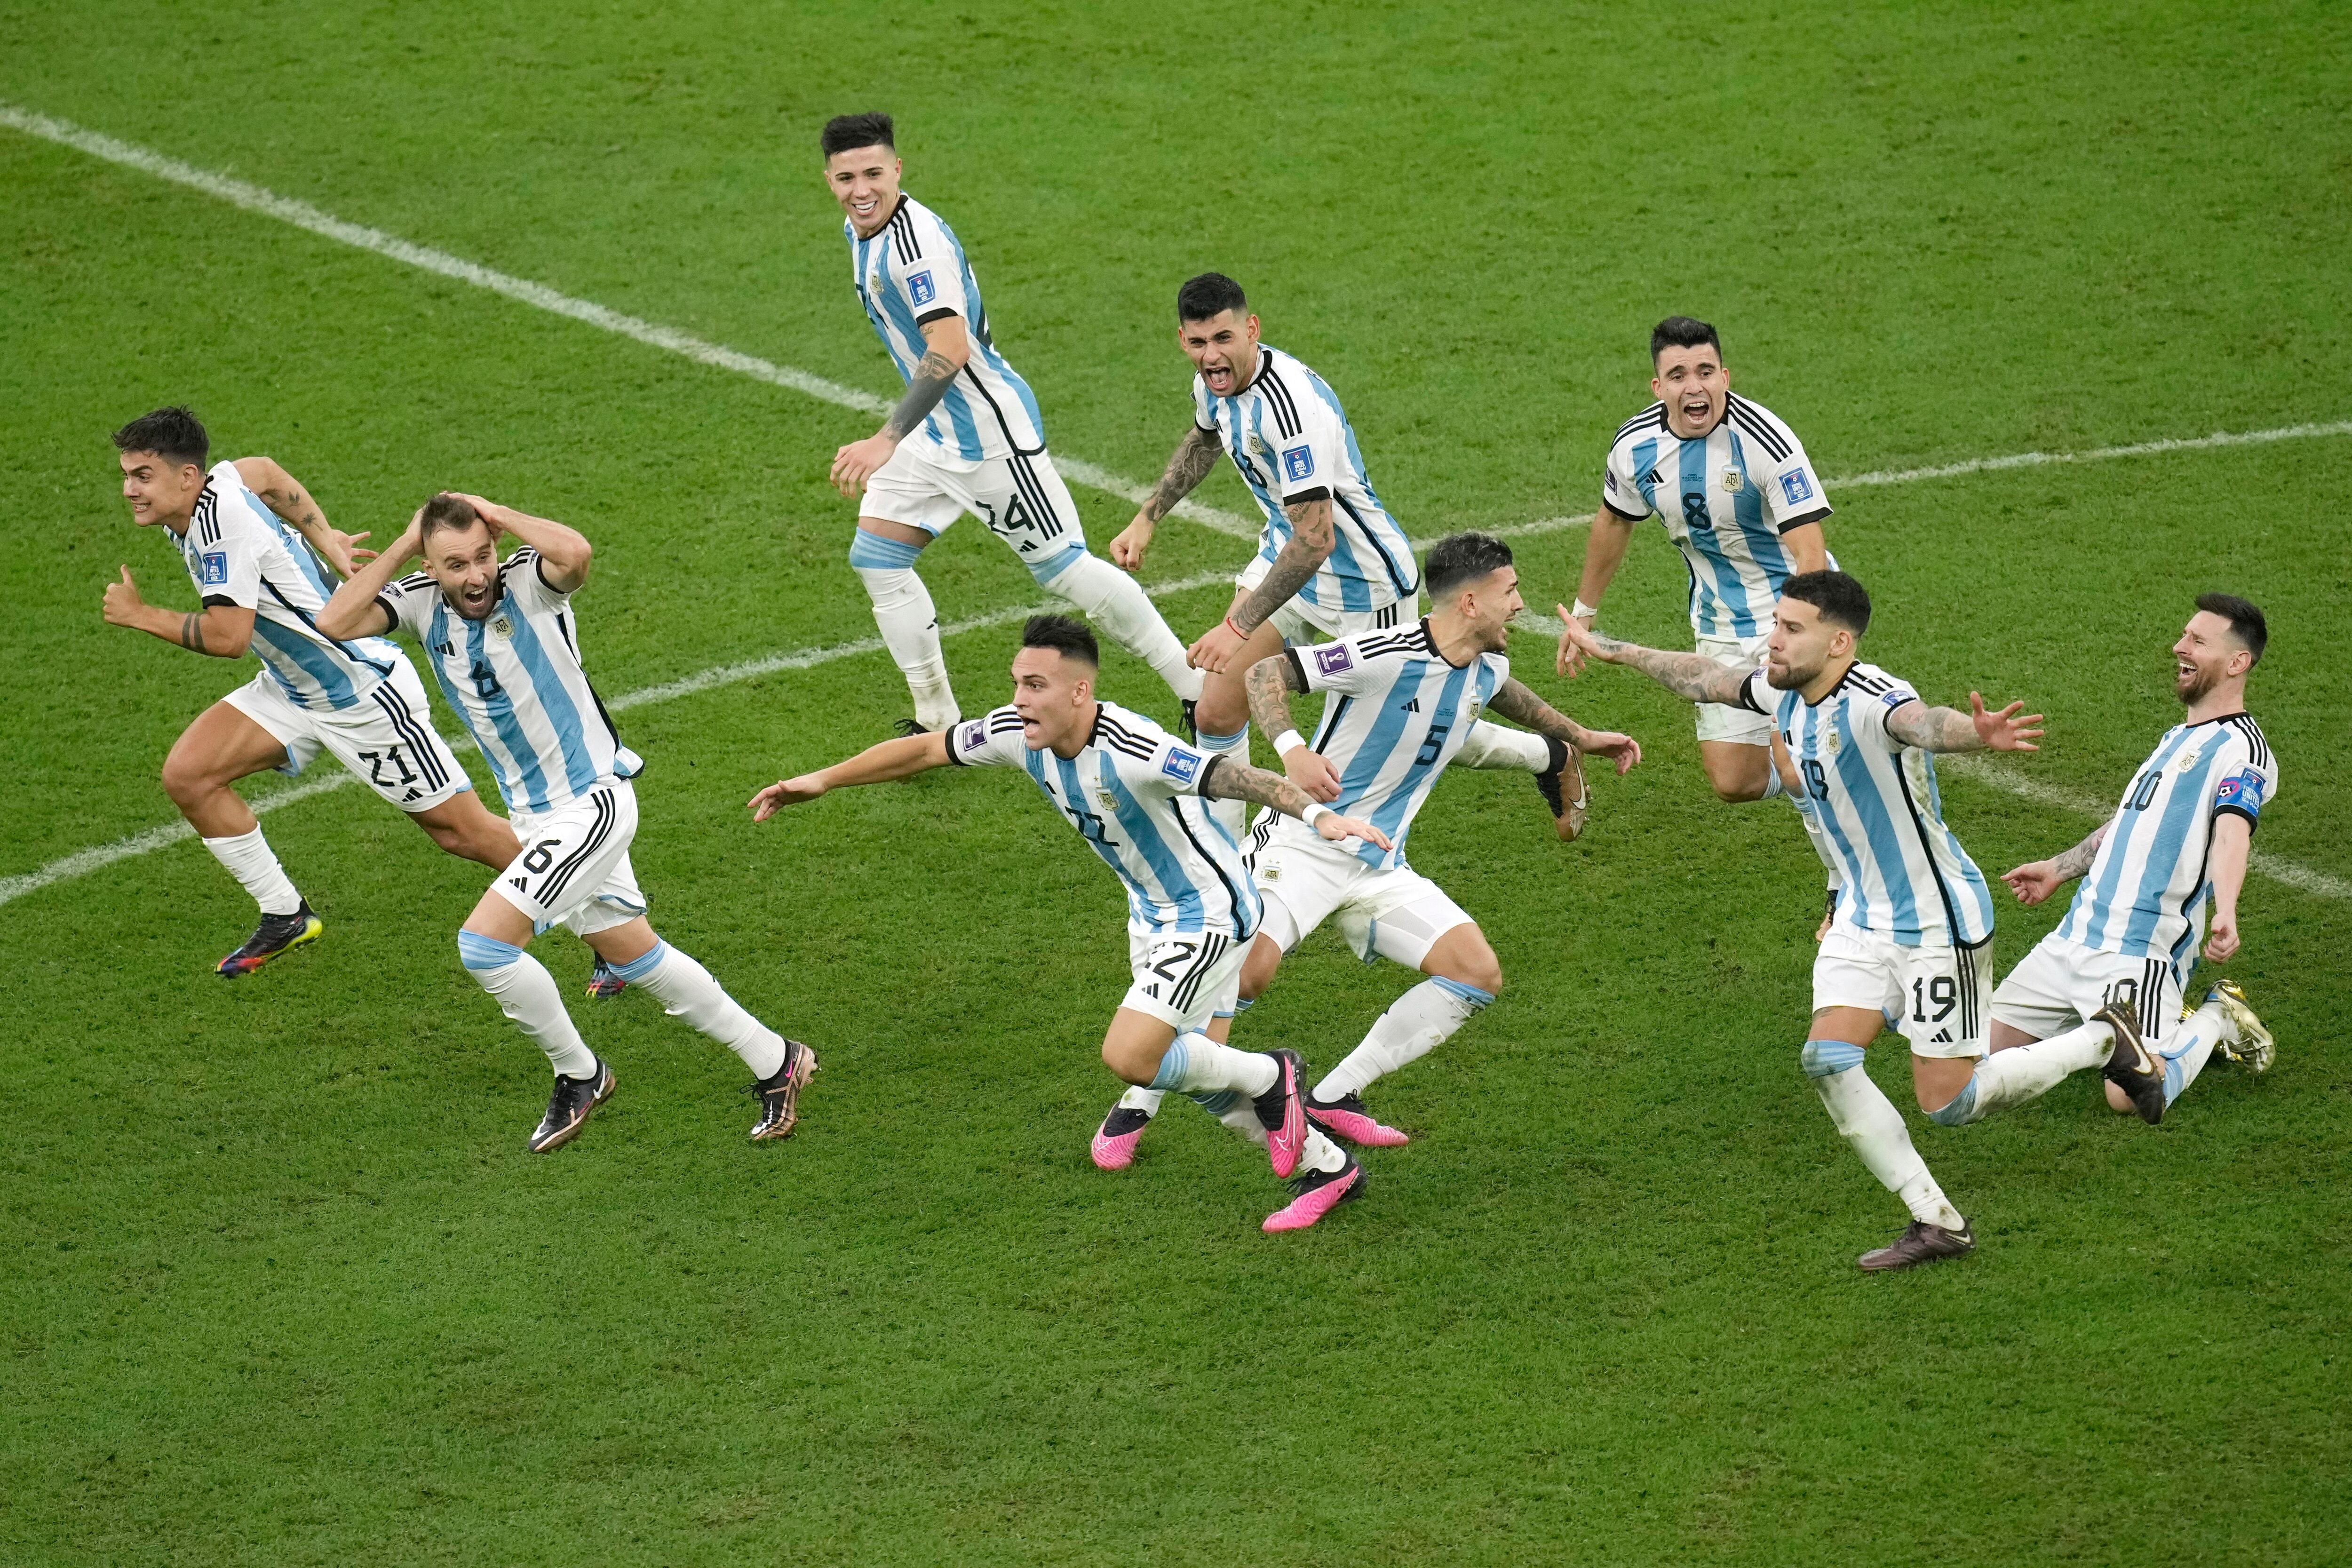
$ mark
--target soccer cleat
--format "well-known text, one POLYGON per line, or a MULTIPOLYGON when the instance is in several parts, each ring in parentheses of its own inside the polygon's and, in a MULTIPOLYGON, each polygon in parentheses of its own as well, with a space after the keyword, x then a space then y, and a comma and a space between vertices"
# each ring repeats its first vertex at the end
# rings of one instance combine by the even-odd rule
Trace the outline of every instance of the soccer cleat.
POLYGON ((1545 735, 1549 762, 1546 771, 1534 775, 1534 782, 1553 818, 1559 839, 1570 842, 1579 837, 1586 822, 1591 794, 1582 771, 1580 754, 1555 737, 1545 735), (1575 798, 1568 799, 1564 786, 1564 779, 1573 778, 1575 798))
POLYGON ((591 1112, 611 1097, 616 1085, 615 1074, 599 1059, 595 1075, 591 1078, 572 1078, 557 1074, 545 1116, 530 1141, 529 1148, 531 1152, 549 1152, 574 1138, 591 1112))
POLYGON ((902 717, 894 721, 891 727, 895 735, 903 738, 933 732, 915 718, 902 717))
POLYGON ((272 959, 299 945, 313 941, 323 932, 323 923, 304 900, 291 915, 264 915, 254 933, 241 946, 218 963, 215 973, 226 980, 253 973, 272 959))
POLYGON ((1270 1163, 1276 1176, 1287 1179, 1294 1173, 1306 1139, 1307 1126, 1300 1083, 1304 1066, 1297 1051, 1283 1049, 1269 1053, 1277 1067, 1276 1084, 1253 1100, 1257 1118, 1266 1131, 1270 1163))
POLYGON ((1410 1137, 1402 1131, 1383 1125, 1371 1116, 1358 1095, 1350 1094, 1327 1103, 1309 1095, 1303 1103, 1307 1116, 1326 1131, 1358 1145, 1369 1147, 1392 1147, 1409 1144, 1410 1137))
POLYGON ((1181 700, 1181 726, 1185 738, 1189 743, 1198 745, 1198 730, 1196 714, 1197 700, 1181 700))
POLYGON ((625 989, 627 984, 607 962, 599 956, 596 960, 586 987, 586 994, 591 1000, 608 1000, 618 997, 625 989))
POLYGON ((2241 1034, 2238 1042, 2222 1041, 2216 1046, 2227 1060, 2257 1074, 2267 1071, 2275 1058, 2274 1037, 2248 1005, 2243 990, 2236 982, 2225 978, 2215 983, 2205 997, 2206 1004, 2219 1003, 2241 1034))
POLYGON ((1090 1152, 1093 1162, 1098 1168, 1108 1171, 1124 1170, 1132 1163, 1137 1143, 1152 1119, 1152 1113, 1135 1108, 1116 1104, 1104 1120, 1093 1139, 1090 1152))
POLYGON ((753 1142, 790 1137, 797 1124, 797 1096, 819 1067, 813 1049, 803 1043, 787 1038, 785 1058, 774 1075, 749 1085, 744 1092, 760 1097, 762 1115, 749 1134, 753 1142))
POLYGON ((1857 1265, 1866 1272, 1906 1269, 1947 1258, 1960 1257, 1973 1251, 1976 1246, 1971 1228, 1965 1224, 1958 1231, 1916 1219, 1890 1246, 1861 1255, 1857 1265))
POLYGON ((2165 1110, 2163 1066, 2146 1047, 2131 1006, 2111 1001, 2093 1015, 2091 1021, 2108 1023, 2115 1035, 2114 1047, 2102 1075, 2123 1091, 2143 1121, 2151 1125, 2160 1123, 2165 1110))
POLYGON ((1355 1158, 1347 1155, 1339 1170, 1327 1173, 1308 1172, 1295 1177, 1290 1184, 1295 1195, 1290 1203, 1264 1220, 1262 1229, 1272 1234, 1310 1227, 1339 1205, 1360 1197, 1369 1178, 1355 1158))

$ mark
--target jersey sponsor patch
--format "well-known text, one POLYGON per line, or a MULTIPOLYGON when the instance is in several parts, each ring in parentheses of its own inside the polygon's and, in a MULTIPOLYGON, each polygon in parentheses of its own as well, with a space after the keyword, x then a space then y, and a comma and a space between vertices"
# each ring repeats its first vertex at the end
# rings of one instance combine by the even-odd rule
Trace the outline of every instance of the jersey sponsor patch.
POLYGON ((2214 802, 2215 808, 2235 808, 2252 816, 2258 816, 2266 788, 2266 781, 2262 773, 2252 769, 2244 769, 2225 780, 2220 787, 2214 802))
POLYGON ((968 752, 975 752, 981 748, 986 738, 986 720, 975 720, 967 723, 963 728, 959 744, 960 750, 968 752))
POLYGON ((1161 763, 1161 773, 1181 784, 1192 784, 1204 761, 1202 755, 1180 746, 1171 748, 1161 763))
POLYGON ((1785 500, 1790 504, 1801 503, 1812 498, 1814 493, 1809 478, 1801 468, 1782 474, 1780 479, 1785 500))
POLYGON ((1286 481, 1296 482, 1311 477, 1314 472, 1314 459, 1310 446, 1301 445, 1283 450, 1282 456, 1283 469, 1286 481))
POLYGON ((228 579, 228 562, 225 552, 215 551, 203 552, 200 558, 200 584, 206 587, 225 585, 228 579))
POLYGON ((937 293, 929 269, 926 268, 908 275, 906 280, 909 295, 913 304, 919 307, 929 304, 936 299, 937 293))
POLYGON ((1352 668, 1353 661, 1351 649, 1344 645, 1331 645, 1315 649, 1315 658, 1318 672, 1326 676, 1337 675, 1352 668))

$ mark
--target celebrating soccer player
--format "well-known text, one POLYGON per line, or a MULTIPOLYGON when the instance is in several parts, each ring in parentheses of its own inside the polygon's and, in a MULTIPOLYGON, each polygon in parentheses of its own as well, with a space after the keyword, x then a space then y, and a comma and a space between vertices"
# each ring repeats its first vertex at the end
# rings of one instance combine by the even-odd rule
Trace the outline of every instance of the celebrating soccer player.
MULTIPOLYGON (((1622 559, 1634 524, 1656 515, 1685 556, 1690 577, 1689 616, 1698 651, 1743 674, 1756 669, 1772 632, 1772 607, 1790 575, 1833 567, 1822 526, 1832 510, 1801 441, 1775 414, 1735 393, 1714 326, 1678 315, 1661 321, 1651 332, 1654 404, 1621 427, 1606 458, 1601 506, 1591 527, 1573 616, 1590 628, 1622 559)), ((1696 718, 1700 761, 1712 788, 1723 801, 1746 802, 1784 794, 1796 807, 1829 873, 1833 902, 1840 864, 1803 793, 1787 788, 1775 762, 1771 723, 1734 705, 1700 704, 1696 718)), ((1565 640, 1559 652, 1564 671, 1577 673, 1580 657, 1565 640)))
POLYGON ((2073 1071, 2103 1065, 2110 1104, 2157 1123, 2216 1050, 2260 1073, 2273 1059, 2274 1042, 2233 981, 2220 980, 2185 1020, 2180 1005, 2210 898, 2214 917, 2204 956, 2224 963, 2239 951, 2237 908, 2259 813, 2278 790, 2278 767, 2259 726, 2244 709, 2244 685, 2267 640, 2263 614, 2235 595, 2207 593, 2172 649, 2185 721, 2168 731, 2126 787, 2116 814, 2063 855, 2019 867, 2002 878, 2023 903, 2040 904, 2071 879, 2083 878, 2066 916, 2000 984, 1991 998, 1991 1052, 1952 1100, 1929 1114, 1955 1127, 2043 1094, 2073 1071))
POLYGON ((907 388, 876 434, 839 447, 830 475, 843 495, 864 498, 849 562, 869 591, 879 634, 908 682, 916 728, 942 731, 960 717, 943 656, 933 601, 914 568, 924 548, 968 510, 1009 545, 1041 586, 1076 605, 1161 677, 1187 704, 1199 697, 1202 678, 1139 584, 1087 551, 1076 507, 1049 457, 1036 398, 995 346, 976 279, 960 241, 940 216, 900 190, 902 169, 890 115, 868 113, 835 117, 821 133, 827 186, 844 211, 857 296, 907 388))
MULTIPOLYGON (((1194 365, 1193 419, 1155 490, 1109 548, 1112 561, 1131 572, 1140 567, 1159 523, 1228 454, 1265 516, 1258 553, 1236 579, 1237 591, 1225 618, 1192 646, 1191 660, 1208 674, 1196 718, 1201 746, 1244 763, 1249 759, 1246 671, 1292 643, 1317 643, 1412 623, 1418 616, 1420 573, 1405 533, 1374 492, 1352 429, 1330 385, 1296 358, 1260 342, 1260 324, 1237 281, 1210 272, 1186 281, 1177 293, 1178 344, 1194 365)), ((1589 802, 1576 752, 1546 737, 1480 721, 1460 749, 1465 766, 1530 772, 1563 839, 1580 833, 1589 802)), ((1238 804, 1218 814, 1237 836, 1244 821, 1238 804)))
POLYGON ((1365 1178, 1355 1160, 1327 1140, 1305 1116, 1297 1052, 1244 1053, 1224 1045, 1244 954, 1262 922, 1262 905, 1235 841, 1205 810, 1211 799, 1251 800, 1303 821, 1328 842, 1357 837, 1387 849, 1391 840, 1379 826, 1333 812, 1280 776, 1183 744, 1145 717, 1097 698, 1097 643, 1082 622, 1049 615, 1030 619, 1013 666, 1014 701, 943 733, 914 735, 883 742, 834 766, 768 785, 748 802, 756 821, 837 787, 890 782, 948 764, 1020 767, 1127 886, 1132 984, 1114 1016, 1101 1047, 1104 1064, 1129 1084, 1185 1092, 1244 1136, 1265 1144, 1276 1175, 1292 1180, 1295 1199, 1264 1221, 1267 1232, 1305 1228, 1362 1192, 1365 1178))
POLYGON ((817 1066, 813 1050, 760 1024, 696 962, 655 934, 628 857, 639 816, 632 780, 643 763, 619 739, 581 663, 572 595, 588 580, 591 542, 574 529, 467 495, 442 494, 425 503, 397 542, 346 582, 318 617, 332 636, 370 637, 404 628, 420 639, 446 695, 488 757, 522 843, 464 923, 457 941, 464 967, 549 1058, 556 1076, 548 1108, 527 1146, 541 1153, 567 1143, 616 1085, 614 1070, 583 1043, 549 973, 524 950, 536 933, 560 922, 580 936, 625 983, 644 987, 672 1014, 737 1053, 752 1073, 762 1112, 749 1135, 755 1141, 785 1137, 797 1124, 797 1096, 817 1066), (503 533, 521 545, 501 562, 497 547, 503 533), (421 556, 423 570, 395 581, 400 567, 421 556))
MULTIPOLYGON (((1484 708, 1490 708, 1564 746, 1613 759, 1621 774, 1640 760, 1639 744, 1622 733, 1588 731, 1508 676, 1507 626, 1523 606, 1509 546, 1486 535, 1465 532, 1440 542, 1428 554, 1426 576, 1433 611, 1418 624, 1287 650, 1254 665, 1246 676, 1253 716, 1283 757, 1289 778, 1311 797, 1373 822, 1391 836, 1391 846, 1335 845, 1276 817, 1261 818, 1250 860, 1265 914, 1240 977, 1240 1005, 1245 1007, 1267 987, 1284 956, 1334 914, 1360 958, 1385 957, 1430 976, 1391 1005, 1355 1050, 1311 1089, 1307 1116, 1357 1145, 1395 1146, 1410 1140, 1372 1117, 1360 1096, 1371 1082, 1431 1051, 1495 999, 1502 983, 1498 961, 1476 923, 1433 882, 1406 864, 1403 846, 1412 820, 1484 708), (1323 717, 1311 747, 1291 722, 1291 694, 1325 693, 1323 717)), ((1093 1159, 1105 1169, 1123 1169, 1159 1104, 1158 1091, 1139 1088, 1120 1100, 1095 1135, 1093 1159)))
POLYGON ((162 526, 178 547, 203 605, 190 614, 145 604, 126 564, 103 594, 104 618, 206 656, 235 659, 255 651, 263 670, 202 713, 175 742, 163 767, 163 786, 213 854, 257 902, 261 919, 251 937, 217 964, 217 973, 233 979, 321 934, 324 925, 289 878, 233 782, 268 769, 297 775, 324 750, 418 825, 446 851, 496 867, 508 863, 519 848, 509 826, 482 806, 467 777, 432 726, 423 685, 403 652, 380 637, 338 638, 321 631, 316 617, 333 590, 319 558, 344 577, 371 553, 331 526, 307 489, 268 457, 250 457, 207 467, 209 435, 189 409, 173 405, 147 414, 114 432, 126 497, 138 526, 162 526))
POLYGON ((1790 754, 1844 872, 1832 925, 1814 961, 1812 1023, 1801 1059, 1836 1126, 1876 1177, 1906 1204, 1915 1220, 1894 1244, 1862 1256, 1864 1269, 1898 1269, 1973 1250, 1975 1237, 1914 1148, 1901 1115, 1864 1068, 1864 1050, 1891 1022, 1910 1042, 1915 1093, 1924 1111, 1947 1104, 1984 1054, 1993 910, 1986 880, 1942 818, 1931 753, 1988 749, 2034 751, 2041 715, 2019 717, 2020 702, 1990 713, 1973 691, 1969 713, 1925 704, 1906 682, 1857 658, 1857 643, 1868 626, 1871 603, 1860 582, 1838 571, 1789 576, 1774 607, 1764 667, 1743 669, 1705 652, 1663 652, 1605 637, 1561 605, 1565 646, 1584 656, 1633 667, 1692 702, 1738 705, 1772 723, 1790 754))

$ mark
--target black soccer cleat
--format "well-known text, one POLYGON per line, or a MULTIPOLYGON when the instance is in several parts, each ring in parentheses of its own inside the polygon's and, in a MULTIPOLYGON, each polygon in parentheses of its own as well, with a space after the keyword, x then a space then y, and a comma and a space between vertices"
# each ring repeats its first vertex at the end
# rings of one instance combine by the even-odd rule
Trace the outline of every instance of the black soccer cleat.
POLYGON ((902 717, 892 721, 892 729, 895 735, 903 738, 934 732, 912 717, 902 717))
POLYGON ((613 966, 600 956, 596 960, 586 985, 586 994, 591 1000, 609 1000, 619 997, 626 988, 627 984, 613 966))
POLYGON ((2131 1007, 2112 1000, 2092 1016, 2092 1021, 2108 1023, 2115 1035, 2114 1047, 2102 1075, 2124 1093, 2143 1121, 2152 1126, 2160 1122, 2166 1109, 2162 1064, 2147 1049, 2131 1007))
POLYGON ((549 1152, 575 1138, 592 1110, 610 1098, 616 1085, 615 1074, 599 1058, 594 1076, 578 1079, 557 1074, 546 1113, 529 1142, 530 1152, 549 1152))
POLYGON ((1865 1271, 1886 1271, 1906 1269, 1944 1258, 1964 1256, 1976 1248, 1971 1228, 1965 1224, 1958 1231, 1916 1219, 1890 1246, 1861 1255, 1857 1265, 1865 1271))
POLYGON ((323 932, 323 922, 304 900, 291 915, 263 915, 258 927, 244 944, 218 963, 215 973, 226 980, 250 973, 292 948, 315 940, 323 932))
POLYGON ((1181 700, 1181 725, 1187 742, 1197 746, 1199 742, 1196 711, 1197 700, 1181 700))
POLYGON ((788 1138, 797 1127, 797 1097, 819 1066, 812 1047, 787 1038, 785 1058, 774 1075, 749 1085, 744 1091, 761 1098, 761 1116, 749 1134, 752 1142, 788 1138))
POLYGON ((1562 841, 1573 841, 1581 834, 1589 812, 1590 791, 1581 768, 1580 755, 1555 737, 1544 735, 1549 759, 1547 769, 1533 777, 1562 841), (1571 781, 1575 797, 1569 798, 1568 784, 1571 781))

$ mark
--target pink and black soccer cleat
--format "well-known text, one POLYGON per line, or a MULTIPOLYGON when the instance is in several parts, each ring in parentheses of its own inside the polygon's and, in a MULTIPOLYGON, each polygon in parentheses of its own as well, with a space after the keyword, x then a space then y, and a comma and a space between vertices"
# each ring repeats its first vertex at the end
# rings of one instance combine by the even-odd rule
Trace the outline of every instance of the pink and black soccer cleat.
POLYGON ((315 940, 323 932, 323 923, 304 900, 293 913, 283 915, 264 914, 252 937, 216 964, 216 973, 226 980, 251 974, 271 960, 295 947, 315 940))
POLYGON ((1121 1171, 1131 1164, 1139 1138, 1152 1120, 1152 1113, 1139 1109, 1115 1104, 1094 1136, 1090 1151, 1093 1163, 1104 1171, 1121 1171))
POLYGON ((1338 1206, 1360 1197, 1369 1178, 1353 1156, 1347 1156, 1340 1169, 1328 1173, 1307 1173, 1292 1180, 1291 1186, 1296 1194, 1289 1204, 1266 1218, 1262 1227, 1265 1233, 1277 1233, 1311 1227, 1338 1206))
POLYGON ((1351 1094, 1326 1103, 1309 1095, 1303 1103, 1307 1116, 1327 1131, 1361 1147, 1393 1147, 1406 1145, 1411 1140, 1404 1131, 1383 1125, 1371 1116, 1359 1096, 1351 1094))
POLYGON ((1304 1066, 1297 1051, 1283 1049, 1269 1053, 1277 1066, 1276 1083, 1253 1101, 1261 1126, 1266 1131, 1270 1163, 1276 1176, 1287 1179, 1295 1172, 1307 1131, 1301 1086, 1304 1066))

